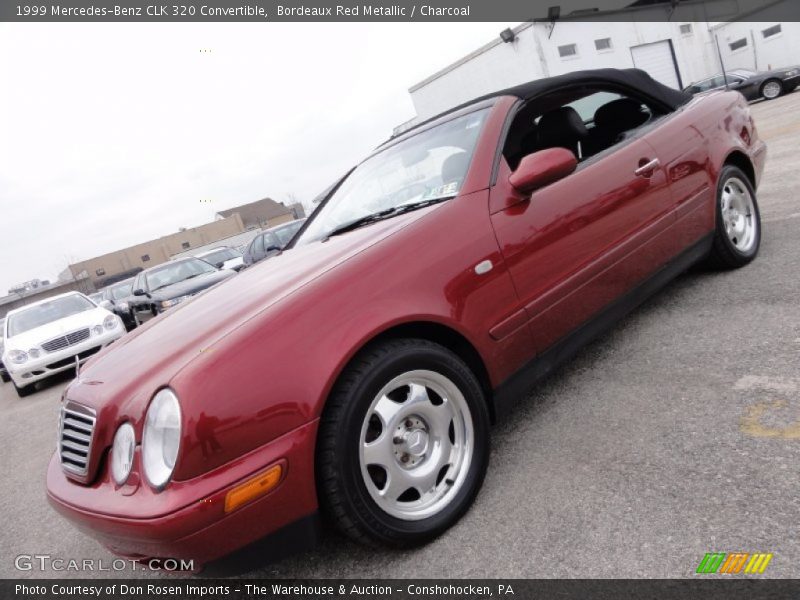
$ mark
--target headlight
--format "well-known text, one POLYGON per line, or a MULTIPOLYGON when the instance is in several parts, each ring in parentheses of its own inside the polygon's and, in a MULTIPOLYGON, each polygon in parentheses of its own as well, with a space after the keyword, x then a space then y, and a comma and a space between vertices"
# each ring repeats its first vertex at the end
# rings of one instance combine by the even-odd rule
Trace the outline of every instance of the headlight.
POLYGON ((111 460, 111 466, 112 476, 117 485, 123 485, 129 476, 132 466, 135 447, 135 433, 132 425, 126 422, 119 427, 115 435, 113 442, 111 460))
POLYGON ((800 71, 800 70, 796 69, 793 69, 785 72, 785 76, 793 76, 799 73, 800 71))
POLYGON ((116 316, 112 314, 106 316, 103 322, 103 327, 107 330, 112 330, 117 327, 118 320, 116 316))
POLYGON ((149 406, 145 421, 142 443, 142 453, 144 474, 151 486, 160 491, 168 482, 172 474, 179 450, 181 431, 181 415, 179 403, 175 394, 170 389, 162 389, 154 397, 149 406))
POLYGON ((26 352, 19 350, 14 349, 9 352, 9 357, 11 361, 15 364, 22 364, 28 360, 28 356, 26 352))
POLYGON ((96 325, 92 327, 92 334, 97 335, 99 335, 103 333, 103 326, 101 325, 96 325))
POLYGON ((41 353, 39 349, 37 348, 32 348, 28 350, 28 357, 34 359, 39 358, 39 357, 41 353))
POLYGON ((186 295, 180 297, 168 300, 161 301, 159 304, 162 309, 166 309, 176 305, 190 298, 190 295, 186 295))

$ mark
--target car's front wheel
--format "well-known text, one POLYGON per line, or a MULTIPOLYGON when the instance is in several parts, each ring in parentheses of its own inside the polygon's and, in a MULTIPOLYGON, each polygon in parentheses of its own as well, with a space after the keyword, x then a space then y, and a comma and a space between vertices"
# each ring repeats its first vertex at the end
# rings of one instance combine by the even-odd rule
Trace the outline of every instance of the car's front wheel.
POLYGON ((779 97, 783 92, 783 87, 781 81, 777 79, 770 79, 763 83, 761 89, 761 94, 764 99, 769 100, 779 97))
POLYGON ((327 404, 321 420, 317 452, 317 483, 322 507, 327 516, 347 535, 362 542, 404 547, 423 543, 440 534, 457 521, 472 503, 483 481, 489 458, 489 419, 484 393, 475 375, 460 358, 440 345, 424 340, 405 339, 389 341, 369 348, 357 357, 342 377, 327 404))

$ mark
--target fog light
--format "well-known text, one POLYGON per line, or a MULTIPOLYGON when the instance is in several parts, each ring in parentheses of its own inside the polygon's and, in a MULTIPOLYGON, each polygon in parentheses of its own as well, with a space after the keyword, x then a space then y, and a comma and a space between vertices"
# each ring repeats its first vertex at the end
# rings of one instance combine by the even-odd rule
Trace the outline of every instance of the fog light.
POLYGON ((279 464, 272 467, 231 490, 226 496, 224 510, 226 513, 231 512, 255 499, 264 495, 275 489, 280 482, 283 470, 281 465, 279 464))

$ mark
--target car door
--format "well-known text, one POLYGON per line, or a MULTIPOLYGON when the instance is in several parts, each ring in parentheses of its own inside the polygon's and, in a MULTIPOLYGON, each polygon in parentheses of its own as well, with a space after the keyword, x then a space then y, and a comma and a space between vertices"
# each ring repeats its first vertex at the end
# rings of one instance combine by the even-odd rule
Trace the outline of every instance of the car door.
POLYGON ((664 170, 653 147, 644 139, 634 138, 621 143, 578 167, 575 172, 524 198, 508 182, 511 171, 505 158, 501 158, 496 185, 490 191, 490 211, 493 227, 528 320, 537 354, 549 347, 628 292, 667 261, 673 244, 666 234, 674 220, 670 192, 664 170))
POLYGON ((709 152, 709 142, 697 127, 696 118, 692 112, 680 110, 642 132, 641 138, 654 148, 666 173, 672 199, 671 203, 675 214, 675 226, 671 239, 675 242, 670 252, 675 255, 695 242, 712 228, 715 218, 713 198, 716 186, 715 174, 709 152))

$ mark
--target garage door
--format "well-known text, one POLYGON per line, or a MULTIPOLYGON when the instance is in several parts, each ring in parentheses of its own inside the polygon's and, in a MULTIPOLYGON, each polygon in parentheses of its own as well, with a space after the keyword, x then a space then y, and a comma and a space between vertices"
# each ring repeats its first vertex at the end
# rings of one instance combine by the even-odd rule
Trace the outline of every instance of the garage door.
POLYGON ((635 67, 646 71, 656 80, 675 89, 681 89, 679 77, 670 39, 658 42, 631 47, 632 58, 635 67))

